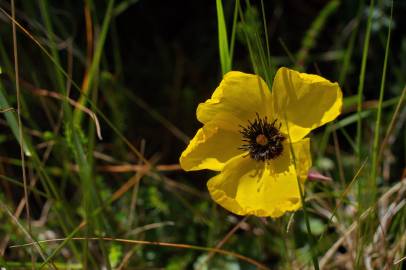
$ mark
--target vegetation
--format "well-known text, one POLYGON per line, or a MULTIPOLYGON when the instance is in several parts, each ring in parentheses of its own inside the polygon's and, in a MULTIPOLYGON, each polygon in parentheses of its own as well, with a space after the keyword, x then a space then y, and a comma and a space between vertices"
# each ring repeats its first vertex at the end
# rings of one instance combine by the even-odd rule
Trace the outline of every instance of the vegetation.
POLYGON ((406 264, 406 144, 405 121, 406 65, 405 2, 385 0, 275 1, 161 1, 147 0, 28 1, 0 0, 0 7, 0 241, 0 269, 346 269, 402 269, 406 264), (313 165, 305 190, 305 209, 276 219, 234 215, 211 201, 205 182, 215 174, 207 171, 183 172, 178 164, 180 154, 200 126, 195 117, 196 105, 208 99, 226 71, 237 70, 259 74, 270 87, 276 71, 281 66, 319 75, 340 83, 344 96, 343 111, 337 120, 311 133, 313 165))

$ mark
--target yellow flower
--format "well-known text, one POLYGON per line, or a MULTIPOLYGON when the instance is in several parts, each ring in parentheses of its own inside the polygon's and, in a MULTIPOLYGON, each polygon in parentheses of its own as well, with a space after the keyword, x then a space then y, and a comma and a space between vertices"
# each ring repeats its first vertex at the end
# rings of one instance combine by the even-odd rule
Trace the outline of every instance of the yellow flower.
POLYGON ((319 76, 302 73, 282 67, 276 72, 271 93, 266 84, 259 76, 233 71, 226 74, 210 99, 197 107, 197 119, 203 124, 180 157, 181 167, 187 171, 208 169, 220 172, 208 181, 207 185, 212 199, 228 210, 239 215, 249 215, 278 217, 289 211, 295 211, 301 207, 298 181, 303 188, 311 164, 310 139, 305 137, 311 130, 333 120, 340 114, 342 105, 342 93, 337 83, 333 83, 319 76))

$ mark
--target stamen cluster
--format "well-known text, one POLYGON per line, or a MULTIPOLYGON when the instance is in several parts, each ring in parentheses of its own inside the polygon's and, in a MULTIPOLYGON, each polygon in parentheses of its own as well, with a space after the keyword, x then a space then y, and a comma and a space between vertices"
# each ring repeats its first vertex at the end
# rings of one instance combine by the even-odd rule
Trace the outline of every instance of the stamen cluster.
POLYGON ((253 159, 257 161, 262 161, 271 160, 276 158, 281 155, 283 151, 283 147, 282 142, 287 138, 280 133, 281 123, 277 128, 276 123, 277 119, 272 122, 268 122, 268 117, 260 118, 257 112, 256 118, 253 122, 249 121, 247 122, 249 123, 247 127, 239 126, 242 128, 240 132, 243 136, 243 140, 245 143, 239 149, 249 152, 249 156, 253 159))

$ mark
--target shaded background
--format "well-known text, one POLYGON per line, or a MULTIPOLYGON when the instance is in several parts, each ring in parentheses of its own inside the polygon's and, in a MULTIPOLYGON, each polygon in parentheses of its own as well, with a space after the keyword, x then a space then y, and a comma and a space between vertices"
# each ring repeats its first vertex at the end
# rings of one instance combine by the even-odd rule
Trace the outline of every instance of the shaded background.
MULTIPOLYGON (((186 147, 185 141, 202 125, 196 121, 195 112, 198 103, 208 99, 222 78, 218 52, 216 1, 174 1, 140 0, 133 4, 112 20, 101 62, 98 79, 97 106, 135 147, 140 147, 145 141, 145 157, 159 164, 176 164, 181 151, 186 147)), ((213 174, 207 171, 186 173, 177 171, 162 174, 179 184, 172 186, 162 178, 144 177, 139 191, 134 226, 161 222, 170 224, 138 236, 150 240, 195 244, 203 246, 213 246, 241 219, 216 206, 209 198, 205 188, 206 180, 213 174), (186 192, 178 185, 186 185, 192 189, 186 192)), ((66 140, 63 127, 58 134, 52 134, 52 119, 57 120, 61 102, 36 96, 23 86, 23 121, 29 130, 39 132, 32 138, 36 145, 51 139, 57 143, 46 165, 62 190, 63 197, 72 204, 71 214, 80 222, 81 212, 80 198, 86 191, 78 189, 80 177, 68 174, 72 153, 66 140)), ((302 46, 302 40, 313 21, 328 1, 264 1, 271 52, 275 65, 292 65, 280 41, 295 55, 302 46)), ((306 72, 319 73, 333 81, 338 80, 343 58, 360 1, 342 1, 339 7, 328 19, 316 40, 306 64, 306 72)), ((54 25, 54 32, 57 38, 62 65, 67 66, 67 46, 73 44, 73 80, 81 85, 86 67, 86 33, 82 1, 49 1, 49 13, 54 25)), ((224 247, 257 259, 270 265, 277 265, 285 236, 281 231, 283 220, 272 222, 261 219, 252 219, 243 230, 237 232, 224 247)), ((373 21, 365 87, 365 100, 372 101, 378 99, 389 14, 390 1, 379 1, 373 21)), ((399 96, 405 83, 406 65, 406 20, 401 18, 406 11, 406 1, 394 1, 394 19, 385 100, 399 96)), ((37 87, 58 92, 55 88, 54 65, 26 36, 18 34, 21 80, 37 87)), ((145 247, 136 251, 134 264, 144 266, 157 266, 190 267, 202 258, 199 252, 145 247)), ((103 213, 104 223, 93 228, 93 232, 120 237, 132 237, 125 225, 131 198, 129 193, 103 213)), ((97 141, 94 150, 113 159, 113 164, 134 163, 139 161, 101 119, 103 141, 97 141)), ((12 63, 11 26, 2 14, 0 24, 0 65, 4 69, 1 76, 10 104, 15 104, 13 79, 7 67, 12 63)), ((368 7, 364 6, 348 74, 342 87, 346 97, 356 96, 368 7)), ((35 1, 17 1, 17 18, 48 48, 44 23, 35 1)), ((95 172, 94 179, 100 197, 106 199, 130 177, 133 173, 119 174, 95 172)), ((0 156, 19 159, 19 146, 2 118, 0 145, 0 156)), ((237 37, 233 66, 237 70, 252 72, 249 54, 240 32, 237 37)), ((405 140, 401 138, 392 150, 396 160, 392 166, 392 175, 399 176, 405 163, 405 140)), ((9 183, 1 182, 1 198, 14 206, 23 195, 22 189, 14 190, 9 183)), ((300 212, 293 227, 294 248, 305 248, 307 244, 300 212)), ((18 166, 5 162, 3 157, 0 173, 21 180, 21 172, 18 166)), ((95 1, 92 5, 92 18, 101 24, 106 8, 104 1, 95 1)), ((31 203, 33 219, 39 219, 46 200, 33 195, 31 203)), ((12 235, 12 240, 22 242, 23 235, 13 226, 0 226, 0 236, 12 235)), ((233 1, 223 1, 230 31, 234 6, 233 1)), ((365 149, 369 149, 373 131, 370 124, 364 126, 365 149)), ((221 266, 236 264, 235 260, 217 255, 214 262, 221 266)), ((50 230, 59 235, 65 235, 50 219, 49 223, 37 231, 50 230)), ((342 135, 338 134, 344 154, 351 156, 352 151, 342 135)), ((84 135, 92 129, 93 123, 85 116, 82 127, 84 135)), ((337 170, 317 168, 326 174, 338 179, 337 170)), ((6 253, 8 259, 18 259, 20 254, 7 248, 6 253)), ((314 133, 314 149, 316 153, 321 132, 314 133)), ((9 1, 0 1, 0 6, 9 12, 9 1)), ((95 166, 110 164, 105 160, 96 158, 95 166)), ((70 96, 76 100, 79 96, 78 91, 72 88, 70 96)), ((347 131, 352 137, 355 133, 355 125, 348 127, 347 131)), ((95 139, 84 136, 84 145, 90 144, 95 139)), ((324 156, 334 160, 331 148, 324 156)), ((392 114, 386 114, 382 122, 388 122, 392 114)), ((260 10, 260 1, 250 2, 260 10)), ((334 238, 328 237, 325 246, 331 244, 334 238)), ((123 253, 128 247, 115 246, 123 253)), ((0 221, 9 222, 3 213, 0 221)), ((243 263, 241 269, 251 269, 243 263)), ((38 189, 43 191, 44 187, 38 184, 38 189)), ((343 117, 348 115, 349 111, 344 111, 343 117)))

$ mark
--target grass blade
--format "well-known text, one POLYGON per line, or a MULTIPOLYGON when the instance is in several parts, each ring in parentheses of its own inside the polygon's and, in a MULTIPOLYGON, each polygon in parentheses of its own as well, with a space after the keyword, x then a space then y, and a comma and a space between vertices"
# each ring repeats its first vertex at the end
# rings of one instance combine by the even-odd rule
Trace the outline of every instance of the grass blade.
POLYGON ((385 86, 387 67, 391 35, 391 31, 393 12, 393 0, 392 2, 390 14, 390 19, 388 27, 388 31, 386 43, 385 53, 382 74, 380 89, 376 121, 375 126, 373 145, 372 152, 372 165, 371 172, 370 185, 372 193, 371 196, 374 201, 376 194, 377 181, 376 176, 377 178, 378 156, 379 152, 378 148, 380 133, 382 113, 383 102, 383 98, 385 90, 385 86))
MULTIPOLYGON (((113 15, 114 0, 109 0, 107 8, 104 17, 99 37, 96 46, 93 59, 89 69, 85 76, 81 93, 79 100, 79 104, 85 106, 88 99, 87 95, 92 86, 94 80, 98 72, 103 51, 104 51, 104 47, 111 20, 113 15)), ((83 111, 79 110, 74 110, 74 125, 79 126, 83 115, 83 111)))
POLYGON ((373 15, 372 16, 374 5, 374 0, 371 0, 369 10, 368 20, 365 35, 363 50, 360 75, 359 78, 358 90, 357 97, 358 95, 357 110, 358 118, 356 136, 356 144, 357 148, 356 153, 358 161, 360 161, 361 149, 362 127, 362 119, 360 114, 362 110, 363 92, 364 87, 365 75, 368 53, 372 23, 372 19, 373 15))
POLYGON ((20 140, 18 125, 17 119, 14 113, 14 110, 9 110, 10 106, 5 95, 5 90, 3 85, 0 81, 0 108, 3 110, 7 109, 8 110, 3 112, 7 122, 15 138, 20 144, 21 147, 23 147, 24 152, 26 156, 30 156, 32 155, 30 150, 28 146, 29 145, 24 136, 23 136, 20 140), (23 143, 21 143, 21 139, 23 140, 23 143))
POLYGON ((311 26, 307 31, 303 40, 302 41, 302 46, 297 55, 296 62, 296 68, 304 68, 305 64, 309 52, 315 45, 316 40, 320 33, 326 25, 326 22, 330 15, 334 13, 337 9, 340 3, 338 0, 332 0, 325 6, 313 22, 311 26))
POLYGON ((219 49, 220 61, 222 72, 223 75, 229 71, 231 70, 231 60, 228 42, 227 31, 224 14, 222 2, 222 0, 216 0, 217 17, 218 27, 218 35, 219 49))

